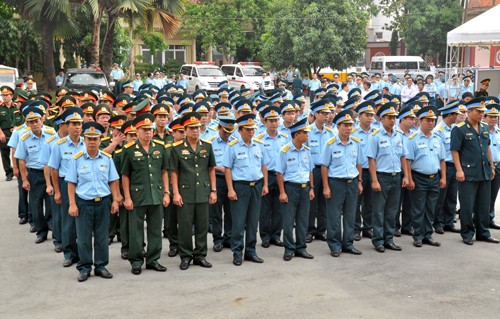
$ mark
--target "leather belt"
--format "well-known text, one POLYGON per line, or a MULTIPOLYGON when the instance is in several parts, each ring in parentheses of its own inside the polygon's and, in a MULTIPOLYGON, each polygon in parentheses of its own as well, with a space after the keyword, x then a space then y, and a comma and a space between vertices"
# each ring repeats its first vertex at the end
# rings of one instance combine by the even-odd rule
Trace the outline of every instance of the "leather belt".
POLYGON ((354 177, 356 178, 331 178, 333 181, 346 183, 349 184, 350 184, 356 180, 358 178, 354 177))
POLYGON ((254 181, 233 181, 233 183, 241 184, 253 187, 255 186, 263 180, 261 178, 260 180, 254 181))
POLYGON ((412 170, 412 174, 414 174, 414 175, 430 179, 433 179, 438 176, 438 173, 432 174, 423 174, 412 170))
POLYGON ((37 172, 43 172, 43 169, 28 168, 27 169, 28 171, 37 172))
POLYGON ((292 186, 301 188, 305 188, 309 186, 309 183, 300 183, 290 182, 286 181, 285 184, 292 186))
POLYGON ((376 173, 384 176, 397 176, 401 174, 400 172, 386 173, 388 172, 378 172, 376 173))

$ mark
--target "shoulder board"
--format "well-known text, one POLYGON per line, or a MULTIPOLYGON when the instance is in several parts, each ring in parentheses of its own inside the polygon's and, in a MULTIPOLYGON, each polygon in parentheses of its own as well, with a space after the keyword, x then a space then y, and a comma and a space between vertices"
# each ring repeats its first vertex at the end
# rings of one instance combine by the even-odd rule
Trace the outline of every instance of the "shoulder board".
POLYGON ((15 128, 16 131, 21 129, 25 126, 24 125, 20 125, 15 128))
POLYGON ((30 135, 30 133, 28 133, 24 134, 21 138, 22 141, 23 139, 23 141, 27 139, 30 135))
POLYGON ((379 129, 375 129, 375 131, 370 135, 374 136, 379 133, 380 130, 379 129))
POLYGON ((62 144, 67 141, 67 138, 65 137, 57 141, 58 146, 59 145, 62 144))
POLYGON ((123 148, 120 149, 115 151, 114 154, 118 154, 122 152, 123 150, 123 148))
POLYGON ((324 128, 328 131, 333 133, 334 132, 333 129, 327 126, 324 128))
POLYGON ((254 138, 254 141, 261 144, 263 144, 265 143, 261 140, 257 138, 254 138))
POLYGON ((352 136, 351 135, 351 139, 359 143, 360 141, 360 139, 356 137, 352 136))
POLYGON ((20 112, 20 110, 16 110, 15 112, 14 110, 14 114, 19 114, 20 112))
POLYGON ((166 150, 167 149, 173 146, 172 145, 171 143, 167 144, 165 146, 166 150))
POLYGON ((104 138, 100 141, 102 142, 103 141, 109 140, 111 138, 108 136, 104 138))
POLYGON ((30 127, 26 127, 23 131, 23 132, 27 132, 31 130, 31 128, 30 127))
POLYGON ((282 137, 288 138, 288 134, 280 132, 279 131, 279 135, 284 136, 282 137))
POLYGON ((417 134, 417 132, 412 133, 409 137, 409 139, 410 139, 414 138, 417 134))
POLYGON ((102 151, 101 152, 102 154, 110 158, 112 157, 112 155, 106 152, 102 151))
POLYGON ((289 144, 285 145, 282 149, 282 152, 286 153, 290 148, 290 145, 289 144))
POLYGON ((212 126, 208 126, 208 128, 214 131, 218 130, 217 129, 217 128, 212 126))
POLYGON ((254 138, 258 139, 262 139, 260 138, 264 137, 265 133, 261 133, 259 134, 254 138))
POLYGON ((51 127, 46 127, 44 130, 45 133, 52 134, 50 135, 56 134, 55 130, 51 127))
POLYGON ((55 118, 57 116, 53 115, 52 116, 48 116, 47 119, 47 120, 51 120, 55 118))
POLYGON ((215 136, 213 136, 208 139, 201 139, 202 142, 209 144, 213 143, 211 142, 215 136))
POLYGON ((179 140, 181 141, 178 141, 172 144, 172 146, 177 146, 182 144, 183 142, 183 140, 179 140))
POLYGON ((461 126, 465 125, 465 121, 459 123, 455 126, 459 127, 463 127, 461 126))
POLYGON ((77 153, 72 157, 75 159, 77 159, 83 155, 84 153, 85 152, 81 151, 77 153))
POLYGON ((135 144, 135 141, 132 141, 128 143, 123 147, 125 148, 129 148, 135 144))
POLYGON ((50 137, 46 140, 46 143, 49 143, 53 141, 56 137, 56 135, 54 135, 50 137))
POLYGON ((396 128, 395 130, 400 133, 404 134, 404 133, 400 128, 396 128))
POLYGON ((484 122, 480 122, 482 126, 487 126, 488 124, 484 122))
POLYGON ((153 139, 154 142, 158 144, 164 145, 166 144, 162 141, 157 139, 153 139))
POLYGON ((332 144, 335 142, 336 142, 336 137, 334 137, 330 139, 327 141, 327 144, 331 145, 332 144))
POLYGON ((238 139, 237 138, 232 141, 227 144, 231 146, 232 146, 238 142, 238 139))
POLYGON ((444 129, 444 126, 440 126, 439 130, 441 133, 444 129))
POLYGON ((307 150, 311 150, 311 148, 309 146, 305 145, 303 145, 305 149, 306 147, 307 150))
POLYGON ((354 132, 358 130, 358 127, 354 127, 351 132, 353 133, 354 132))

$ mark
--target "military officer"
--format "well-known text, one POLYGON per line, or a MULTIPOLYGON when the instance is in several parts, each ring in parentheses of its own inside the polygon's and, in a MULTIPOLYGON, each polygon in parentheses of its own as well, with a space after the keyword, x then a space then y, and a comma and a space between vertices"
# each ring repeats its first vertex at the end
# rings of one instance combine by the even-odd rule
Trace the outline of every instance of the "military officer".
POLYGON ((491 236, 489 228, 491 182, 495 174, 495 168, 492 162, 489 131, 487 125, 481 122, 485 109, 483 96, 472 100, 466 104, 468 117, 453 128, 451 135, 451 143, 450 147, 456 170, 456 178, 458 182, 460 209, 461 236, 465 245, 472 245, 474 233, 476 236, 476 240, 499 244, 499 241, 491 236))
POLYGON ((334 122, 338 131, 336 135, 327 141, 322 151, 320 159, 321 165, 321 173, 323 181, 323 192, 326 200, 327 222, 327 242, 332 257, 339 257, 341 251, 360 256, 361 252, 353 246, 356 206, 358 194, 362 193, 362 168, 363 156, 361 147, 357 138, 351 136, 354 120, 352 110, 344 110, 335 115, 334 122), (331 193, 335 194, 334 198, 331 193))
POLYGON ((366 155, 368 157, 370 174, 372 181, 373 236, 372 242, 377 252, 383 253, 387 249, 398 251, 402 249, 394 243, 393 239, 395 228, 395 217, 398 209, 401 187, 406 187, 408 183, 407 175, 401 181, 401 173, 406 171, 406 162, 402 135, 396 131, 394 127, 397 115, 396 106, 392 101, 383 106, 378 110, 377 114, 381 119, 381 126, 371 135, 366 155))
POLYGON ((277 181, 280 195, 281 211, 283 218, 283 234, 285 251, 283 257, 284 261, 290 261, 293 255, 307 259, 312 259, 315 257, 306 251, 307 245, 305 239, 307 232, 310 203, 314 196, 313 181, 313 172, 314 166, 309 147, 305 145, 308 139, 308 133, 310 130, 305 117, 290 127, 292 138, 292 142, 285 145, 278 154, 276 162, 277 181), (294 224, 295 226, 295 241, 294 238, 294 224))
POLYGON ((257 226, 259 218, 262 197, 268 194, 267 155, 262 146, 263 142, 253 138, 256 127, 256 116, 252 114, 246 114, 239 117, 236 121, 241 138, 230 141, 228 149, 223 159, 223 163, 228 191, 232 220, 232 226, 231 249, 233 253, 233 264, 241 267, 243 254, 245 260, 263 264, 264 260, 257 256, 255 249, 257 226))
POLYGON ((163 210, 162 205, 166 207, 170 202, 169 192, 168 163, 164 145, 153 142, 153 128, 154 116, 148 112, 139 115, 134 119, 133 123, 137 130, 138 140, 129 143, 124 146, 122 166, 121 170, 124 195, 124 206, 129 211, 129 261, 132 266, 132 274, 141 275, 143 261, 144 219, 147 223, 147 237, 146 268, 162 272, 168 270, 158 262, 161 255, 162 239, 161 235, 163 210))
POLYGON ((417 112, 417 116, 420 120, 419 130, 411 134, 406 145, 406 156, 407 162, 409 183, 408 188, 410 191, 413 232, 413 245, 418 248, 422 247, 422 244, 427 244, 433 246, 440 246, 439 242, 433 240, 432 235, 433 230, 432 225, 434 214, 434 210, 439 194, 439 189, 446 187, 446 178, 445 149, 439 136, 431 131, 434 128, 437 117, 437 109, 434 107, 424 107, 417 112), (438 174, 440 170, 442 174, 438 174))
POLYGON ((14 90, 8 86, 1 86, 0 91, 3 102, 0 106, 0 148, 2 163, 6 176, 6 181, 11 181, 14 175, 12 166, 10 160, 10 149, 7 144, 12 133, 14 124, 13 123, 14 117, 14 113, 17 109, 14 104, 13 101, 14 90))
POLYGON ((215 172, 216 163, 211 143, 200 139, 201 115, 196 112, 190 112, 183 115, 181 122, 186 134, 186 138, 173 144, 171 154, 171 161, 173 201, 177 208, 179 244, 179 254, 181 259, 180 270, 189 269, 189 265, 192 259, 194 264, 208 269, 213 265, 206 260, 209 211, 209 204, 215 204, 217 200, 217 194, 215 172), (195 246, 193 250, 192 235, 192 227, 195 223, 195 246))
POLYGON ((489 96, 488 92, 487 91, 488 88, 491 80, 488 78, 486 79, 482 79, 484 80, 480 81, 481 85, 481 89, 478 90, 474 92, 474 98, 480 97, 484 97, 489 96))
POLYGON ((200 125, 200 138, 204 140, 212 140, 214 135, 216 137, 217 131, 218 130, 214 127, 210 127, 208 124, 210 123, 210 108, 209 104, 205 101, 201 101, 201 102, 196 103, 193 109, 193 110, 201 115, 200 125))
POLYGON ((154 134, 154 140, 162 143, 159 143, 165 145, 173 142, 173 138, 168 131, 168 116, 170 112, 170 108, 167 104, 159 103, 154 106, 151 110, 151 112, 155 117, 155 122, 156 126, 154 134))

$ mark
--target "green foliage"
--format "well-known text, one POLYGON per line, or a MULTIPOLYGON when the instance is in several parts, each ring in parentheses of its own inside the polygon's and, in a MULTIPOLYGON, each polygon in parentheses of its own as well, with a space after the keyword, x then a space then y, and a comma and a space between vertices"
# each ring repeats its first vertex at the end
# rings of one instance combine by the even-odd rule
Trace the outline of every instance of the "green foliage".
POLYGON ((396 30, 392 30, 391 38, 390 43, 390 54, 393 55, 397 55, 397 49, 399 41, 398 31, 396 30))
POLYGON ((133 44, 132 39, 130 39, 128 29, 120 26, 120 24, 116 24, 114 30, 115 34, 113 48, 113 62, 121 63, 125 63, 127 61, 129 52, 132 48, 133 44))
POLYGON ((157 52, 161 52, 169 48, 165 41, 162 33, 156 32, 152 31, 154 32, 143 32, 141 36, 142 40, 147 48, 150 50, 150 54, 154 56, 157 52))
POLYGON ((343 69, 356 64, 357 60, 362 56, 366 43, 367 36, 365 28, 367 23, 368 15, 366 11, 360 9, 358 1, 350 0, 318 0, 314 1, 288 0, 279 0, 274 2, 271 11, 271 15, 277 17, 269 21, 266 27, 266 32, 262 37, 263 50, 262 55, 278 69, 283 69, 290 66, 295 67, 313 69, 316 73, 320 68, 329 66, 335 69, 343 69))
POLYGON ((146 75, 156 70, 162 70, 166 74, 172 74, 170 73, 178 74, 179 70, 182 65, 183 64, 175 59, 170 59, 166 60, 166 63, 162 65, 160 64, 150 65, 152 64, 141 62, 136 62, 141 60, 141 56, 134 56, 137 60, 135 63, 135 69, 136 73, 140 73, 142 77, 148 76, 146 75))

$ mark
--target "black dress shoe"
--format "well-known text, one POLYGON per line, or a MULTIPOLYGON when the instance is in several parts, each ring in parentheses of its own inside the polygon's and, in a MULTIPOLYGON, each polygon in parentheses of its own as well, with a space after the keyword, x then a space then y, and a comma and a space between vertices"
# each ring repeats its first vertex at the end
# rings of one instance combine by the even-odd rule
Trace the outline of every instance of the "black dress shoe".
POLYGON ((361 239, 361 234, 360 232, 356 232, 353 238, 355 242, 356 241, 360 241, 361 239))
POLYGON ((121 252, 121 258, 124 260, 128 260, 128 251, 125 251, 121 252))
POLYGON ((63 263, 63 267, 69 267, 78 262, 79 260, 78 258, 75 258, 71 259, 65 259, 63 263))
POLYGON ((292 255, 290 254, 284 254, 283 259, 285 261, 290 261, 292 259, 292 255))
POLYGON ((460 233, 460 229, 453 226, 449 227, 451 226, 446 226, 442 229, 445 231, 455 233, 460 233))
POLYGON ((61 253, 63 249, 62 250, 62 245, 60 244, 56 244, 54 248, 54 251, 57 253, 61 253))
POLYGON ((261 245, 263 248, 269 248, 270 246, 270 242, 268 241, 263 241, 261 245))
POLYGON ((91 273, 87 272, 81 271, 83 272, 80 272, 77 278, 78 282, 83 282, 87 280, 89 278, 90 274, 91 273))
POLYGON ((371 230, 366 230, 362 232, 362 235, 363 237, 371 239, 373 236, 373 231, 371 230))
POLYGON ((414 246, 418 248, 421 248, 423 244, 422 241, 418 240, 414 240, 413 243, 414 246))
POLYGON ((170 249, 167 255, 169 256, 167 257, 173 257, 177 256, 178 252, 178 250, 176 249, 172 249, 174 248, 170 249))
POLYGON ((223 248, 223 245, 220 243, 218 243, 214 245, 213 250, 216 252, 221 252, 223 248))
POLYGON ((189 267, 190 263, 190 259, 182 259, 179 267, 180 267, 181 270, 187 270, 189 267))
POLYGON ((399 246, 398 246, 394 243, 388 243, 390 244, 385 244, 384 247, 390 250, 396 251, 400 251, 403 249, 399 246))
POLYGON ((319 234, 315 235, 315 239, 323 241, 326 241, 327 240, 326 235, 322 233, 323 234, 319 234))
POLYGON ((22 225, 26 224, 28 221, 28 219, 24 217, 19 219, 19 224, 22 225))
POLYGON ((496 224, 495 222, 491 222, 489 225, 490 228, 493 229, 499 230, 500 229, 500 225, 496 224))
POLYGON ((256 255, 251 255, 253 256, 246 255, 244 258, 244 260, 249 261, 256 263, 263 263, 264 261, 264 260, 260 258, 256 255))
POLYGON ((311 243, 313 239, 313 238, 312 234, 307 234, 305 239, 306 243, 311 243))
POLYGON ((211 268, 212 266, 213 265, 206 260, 207 259, 203 259, 198 261, 194 259, 193 264, 196 265, 200 266, 204 268, 211 268))
POLYGON ((336 251, 331 251, 331 256, 334 257, 339 257, 340 255, 340 251, 338 251, 334 250, 336 251))
POLYGON ((352 249, 342 249, 342 252, 351 254, 356 255, 361 255, 362 253, 361 251, 353 247, 352 249))
POLYGON ((110 237, 108 243, 108 245, 111 245, 113 243, 114 237, 110 237))
POLYGON ((406 235, 413 236, 414 234, 414 233, 413 229, 409 229, 411 230, 402 230, 401 233, 406 235))
POLYGON ((444 234, 444 229, 442 228, 436 228, 435 231, 437 234, 444 234))
POLYGON ((142 271, 141 266, 132 266, 132 269, 131 270, 132 274, 136 275, 140 275, 142 271))
POLYGON ((12 181, 13 177, 13 174, 8 174, 6 177, 6 181, 12 181))
POLYGON ((380 253, 384 253, 385 251, 385 247, 383 245, 379 245, 375 247, 375 250, 380 253))
POLYGON ((478 239, 476 236, 476 240, 481 241, 487 242, 490 243, 494 243, 496 244, 500 243, 500 241, 499 240, 492 237, 482 238, 478 239))
POLYGON ((422 243, 428 245, 437 247, 441 246, 441 243, 436 241, 432 239, 426 238, 425 237, 422 241, 422 243))
POLYGON ((473 245, 473 240, 469 238, 465 238, 467 239, 463 239, 463 243, 467 245, 473 245))
POLYGON ((401 231, 400 230, 396 230, 394 233, 394 236, 397 237, 401 237, 401 231))
POLYGON ((234 257, 233 260, 233 264, 236 266, 240 266, 242 265, 242 261, 241 257, 234 257))
POLYGON ((104 268, 105 269, 97 270, 97 269, 94 271, 96 276, 99 276, 106 279, 110 279, 114 277, 113 276, 108 270, 104 268))
POLYGON ((146 269, 153 270, 160 272, 164 272, 167 271, 167 267, 165 267, 158 263, 154 263, 156 264, 148 264, 146 265, 146 269))
POLYGON ((279 247, 283 247, 284 245, 284 244, 281 240, 277 239, 279 240, 271 240, 271 242, 270 243, 274 245, 279 247))
POLYGON ((307 252, 307 251, 303 250, 305 251, 302 251, 298 252, 300 251, 295 252, 295 256, 297 257, 301 257, 307 259, 312 259, 315 257, 307 252))
POLYGON ((47 240, 47 237, 45 236, 40 236, 36 238, 35 243, 38 244, 42 243, 47 240))
POLYGON ((36 232, 36 228, 33 226, 31 226, 29 232, 31 233, 35 233, 36 232))

